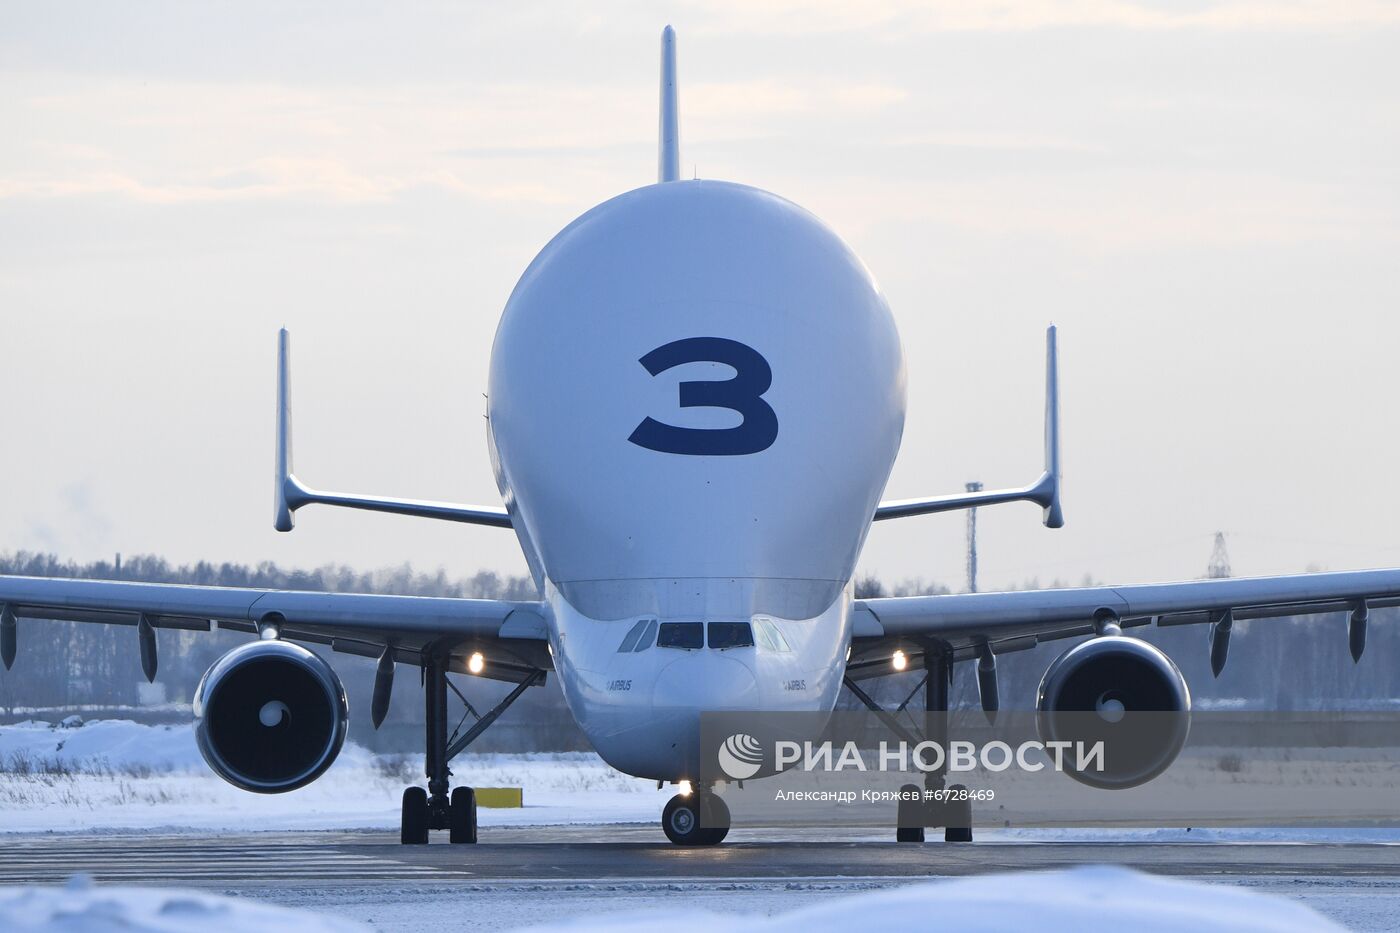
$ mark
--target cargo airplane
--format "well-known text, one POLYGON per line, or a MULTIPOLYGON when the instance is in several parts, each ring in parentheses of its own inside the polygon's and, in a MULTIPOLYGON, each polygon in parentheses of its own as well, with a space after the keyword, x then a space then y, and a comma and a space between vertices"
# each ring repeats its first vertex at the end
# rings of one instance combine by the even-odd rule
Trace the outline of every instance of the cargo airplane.
MULTIPOLYGON (((289 792, 321 776, 343 747, 349 715, 345 693, 331 665, 305 643, 377 660, 370 717, 382 722, 399 665, 422 668, 426 731, 426 785, 404 790, 401 841, 425 844, 432 829, 447 829, 453 843, 477 840, 475 794, 467 784, 451 787, 449 763, 518 696, 554 672, 571 713, 602 759, 625 773, 682 787, 662 812, 662 830, 677 845, 718 844, 729 826, 720 788, 699 778, 698 722, 705 711, 831 711, 844 687, 868 702, 859 681, 916 663, 928 670, 925 707, 945 710, 952 665, 975 664, 984 707, 997 708, 996 656, 1054 639, 1079 639, 1049 668, 1035 700, 1041 709, 1187 711, 1190 693, 1176 665, 1160 650, 1123 632, 1136 626, 1195 623, 1209 626, 1213 664, 1224 665, 1233 619, 1347 613, 1354 656, 1360 656, 1369 608, 1400 604, 1400 569, 1158 584, 864 599, 855 597, 852 577, 871 523, 1019 501, 1037 504, 1048 528, 1062 525, 1055 329, 1047 331, 1044 469, 1023 487, 898 500, 882 499, 906 421, 905 357, 890 308, 867 267, 827 224, 779 195, 733 182, 680 178, 675 36, 668 26, 662 38, 658 180, 590 208, 551 239, 524 272, 504 308, 490 356, 487 441, 502 504, 477 506, 322 491, 292 472, 288 334, 278 336, 274 528, 290 533, 297 510, 322 504, 513 530, 539 592, 532 600, 463 599, 0 577, 0 653, 8 669, 27 638, 43 638, 43 619, 133 626, 147 676, 154 677, 161 631, 232 629, 253 636, 210 667, 193 698, 198 743, 212 770, 240 788, 263 793, 289 792), (448 734, 449 672, 514 683, 506 699, 459 737, 448 734)), ((945 814, 946 839, 970 839, 970 813, 945 814)), ((1158 766, 1169 764, 1180 743, 1160 748, 1158 766)), ((922 839, 922 828, 902 827, 899 839, 922 839)))

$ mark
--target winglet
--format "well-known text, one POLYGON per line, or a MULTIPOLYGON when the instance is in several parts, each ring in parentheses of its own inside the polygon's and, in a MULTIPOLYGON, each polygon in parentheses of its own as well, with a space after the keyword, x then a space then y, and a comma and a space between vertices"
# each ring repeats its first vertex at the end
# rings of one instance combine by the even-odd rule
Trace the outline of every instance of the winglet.
POLYGON ((289 395, 290 339, 286 327, 279 331, 278 354, 277 401, 274 503, 275 503, 274 526, 279 532, 289 532, 294 528, 293 512, 301 503, 304 492, 292 474, 291 441, 291 415, 289 395))
POLYGON ((658 182, 670 182, 679 180, 679 146, 675 35, 674 29, 669 24, 662 32, 662 44, 660 94, 659 159, 658 182))
POLYGON ((290 532, 294 525, 293 513, 302 506, 313 503, 405 515, 509 528, 512 524, 508 511, 500 507, 460 505, 452 503, 330 492, 311 489, 301 483, 292 472, 291 441, 291 414, 289 394, 290 364, 290 340, 288 331, 284 327, 278 335, 277 411, 274 488, 274 527, 281 532, 290 532))
POLYGON ((878 505, 872 518, 876 521, 949 511, 971 509, 1009 502, 1030 501, 1042 507, 1044 524, 1050 528, 1061 528, 1064 522, 1060 499, 1059 413, 1058 390, 1056 327, 1052 324, 1047 331, 1045 422, 1045 462, 1043 471, 1035 482, 1028 486, 941 496, 883 502, 878 505))
POLYGON ((1044 524, 1050 528, 1061 528, 1064 522, 1060 498, 1061 480, 1060 465, 1058 374, 1057 327, 1050 324, 1046 336, 1047 343, 1045 417, 1045 473, 1039 485, 1045 485, 1049 497, 1044 506, 1044 524))

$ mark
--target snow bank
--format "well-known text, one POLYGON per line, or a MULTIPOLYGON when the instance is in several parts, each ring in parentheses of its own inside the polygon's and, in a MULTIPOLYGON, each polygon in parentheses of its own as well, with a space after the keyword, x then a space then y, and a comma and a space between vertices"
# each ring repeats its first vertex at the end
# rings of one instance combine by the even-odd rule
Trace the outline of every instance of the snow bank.
MULTIPOLYGON (((644 933, 663 928, 669 933, 712 933, 717 929, 739 933, 817 933, 858 929, 948 929, 966 933, 1014 930, 1074 933, 1095 929, 1130 930, 1136 933, 1226 933, 1284 933, 1288 931, 1338 931, 1344 929, 1297 901, 1224 885, 1162 878, 1116 867, 1086 866, 1065 871, 997 874, 869 892, 823 900, 808 907, 767 917, 697 910, 684 895, 660 894, 674 905, 668 909, 624 912, 587 911, 572 919, 529 928, 537 933, 644 933)), ((91 886, 81 876, 65 887, 0 888, 0 930, 52 933, 256 933, 349 933, 369 928, 348 919, 189 890, 91 886)), ((431 910, 422 919, 425 928, 433 918, 431 910)), ((461 925, 459 913, 450 927, 461 925)))
MULTIPOLYGON (((319 780, 297 791, 276 795, 249 794, 226 783, 209 772, 197 748, 191 725, 146 725, 124 720, 90 721, 79 728, 63 728, 36 721, 0 727, 0 811, 6 814, 0 832, 171 830, 211 831, 396 829, 403 787, 423 781, 420 756, 378 756, 348 742, 333 766, 319 780)), ((523 786, 526 806, 516 810, 481 809, 481 825, 543 825, 586 822, 655 822, 672 790, 658 791, 653 783, 618 774, 592 753, 521 755, 466 755, 453 762, 458 779, 479 786, 523 786)))
POLYGON ((56 771, 61 769, 85 771, 158 772, 189 771, 206 768, 194 741, 192 728, 189 724, 149 726, 125 720, 95 720, 76 727, 53 726, 45 722, 28 721, 0 728, 0 770, 19 771, 26 769, 56 771))
MULTIPOLYGON (((149 725, 126 720, 92 720, 73 726, 32 720, 0 727, 0 771, 21 771, 26 763, 34 768, 52 771, 65 769, 89 773, 114 772, 132 774, 187 772, 208 773, 208 769, 198 749, 192 723, 149 725)), ((370 766, 376 757, 361 746, 346 742, 335 766, 361 768, 370 766)))
POLYGON ((239 899, 191 891, 151 888, 95 887, 78 879, 63 888, 20 887, 0 889, 0 930, 52 933, 204 933, 278 933, 285 930, 300 933, 352 933, 369 929, 357 922, 296 909, 277 907, 239 899))
POLYGON ((635 933, 664 929, 669 933, 711 933, 718 928, 736 933, 811 933, 828 930, 893 929, 947 929, 967 933, 1031 929, 1041 933, 1081 933, 1085 930, 1130 930, 1136 933, 1284 933, 1288 931, 1336 931, 1345 930, 1299 902, 1223 885, 1163 878, 1117 867, 1085 866, 1064 871, 993 874, 850 896, 770 917, 742 917, 695 911, 651 911, 606 915, 530 928, 536 931, 635 933))

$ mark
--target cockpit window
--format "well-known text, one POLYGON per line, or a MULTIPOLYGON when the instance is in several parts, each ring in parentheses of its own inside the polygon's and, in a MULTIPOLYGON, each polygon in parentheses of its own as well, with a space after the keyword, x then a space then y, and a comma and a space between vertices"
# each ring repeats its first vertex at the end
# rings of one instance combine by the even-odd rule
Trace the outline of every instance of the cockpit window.
POLYGON ((639 621, 631 628, 618 649, 618 653, 628 653, 633 651, 640 637, 643 633, 646 627, 646 620, 639 621))
POLYGON ((714 649, 724 649, 754 646, 753 630, 748 622, 710 622, 709 627, 709 648, 714 649))
POLYGON ((657 647, 665 647, 687 649, 699 649, 703 647, 704 639, 704 625, 700 622, 667 622, 660 623, 657 638, 657 647))
POLYGON ((640 652, 645 650, 651 646, 656 633, 657 623, 656 619, 644 619, 639 621, 631 628, 618 649, 618 653, 640 652))
POLYGON ((792 649, 780 629, 772 620, 760 617, 755 617, 753 624, 758 645, 766 649, 777 652, 786 652, 792 649))

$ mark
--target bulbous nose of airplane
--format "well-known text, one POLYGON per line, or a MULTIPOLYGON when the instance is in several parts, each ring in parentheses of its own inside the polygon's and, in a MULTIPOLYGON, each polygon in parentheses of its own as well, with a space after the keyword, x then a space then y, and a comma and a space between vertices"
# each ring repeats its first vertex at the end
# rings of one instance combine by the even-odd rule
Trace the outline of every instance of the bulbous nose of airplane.
POLYGON ((666 665, 658 674, 653 691, 653 709, 658 713, 670 710, 699 712, 709 710, 735 710, 752 709, 757 701, 757 682, 749 666, 737 658, 727 656, 715 651, 700 651, 687 654, 666 665))
POLYGON ((751 669, 739 659, 724 656, 712 651, 692 653, 677 659, 660 671, 653 690, 653 724, 659 732, 658 745, 665 750, 667 763, 678 777, 689 777, 699 774, 701 716, 708 711, 759 709, 757 682, 751 669))
POLYGON ((830 228, 799 207, 768 193, 739 185, 701 180, 648 186, 620 196, 582 216, 551 241, 520 279, 504 311, 492 348, 488 417, 502 494, 513 501, 512 523, 567 600, 586 617, 601 619, 652 611, 680 619, 749 612, 808 619, 832 604, 850 573, 898 449, 905 412, 905 368, 894 318, 868 269, 830 228), (714 603, 711 587, 736 587, 738 580, 766 581, 758 598, 714 603), (832 456, 834 436, 860 456, 832 456), (598 546, 603 541, 626 542, 626 550, 598 546))
POLYGON ((660 670, 655 681, 650 709, 634 708, 625 727, 598 731, 589 737, 598 753, 614 767, 634 775, 663 780, 690 779, 700 773, 700 726, 703 712, 760 709, 757 681, 750 667, 741 660, 708 650, 685 653, 660 670))

